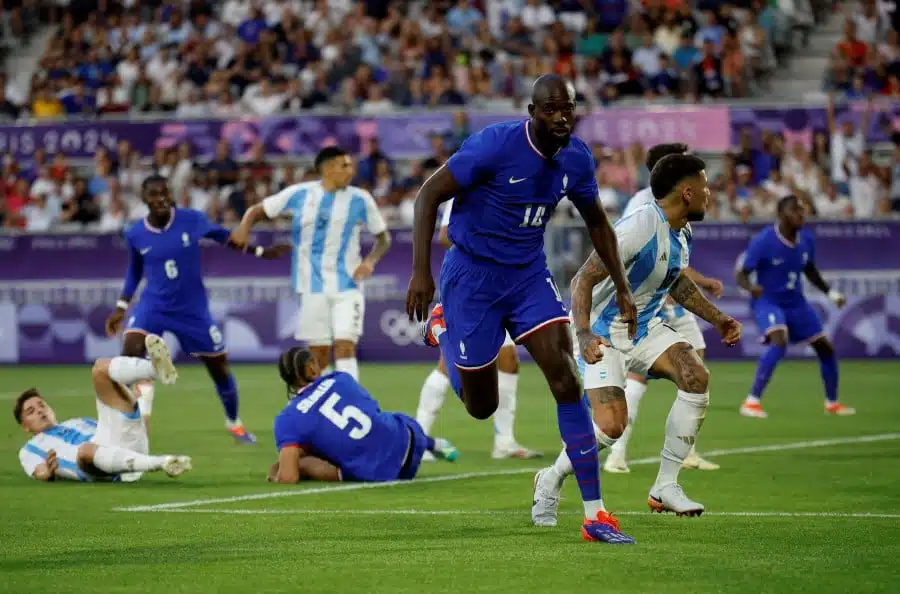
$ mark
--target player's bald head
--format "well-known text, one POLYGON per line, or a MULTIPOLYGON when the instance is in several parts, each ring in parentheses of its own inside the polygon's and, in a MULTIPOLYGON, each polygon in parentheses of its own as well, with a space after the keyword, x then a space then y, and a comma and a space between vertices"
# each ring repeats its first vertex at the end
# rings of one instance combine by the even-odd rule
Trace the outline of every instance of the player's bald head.
POLYGON ((567 99, 573 102, 575 101, 575 91, 573 85, 563 77, 556 74, 546 74, 537 78, 533 84, 531 101, 533 105, 538 105, 552 99, 567 99))

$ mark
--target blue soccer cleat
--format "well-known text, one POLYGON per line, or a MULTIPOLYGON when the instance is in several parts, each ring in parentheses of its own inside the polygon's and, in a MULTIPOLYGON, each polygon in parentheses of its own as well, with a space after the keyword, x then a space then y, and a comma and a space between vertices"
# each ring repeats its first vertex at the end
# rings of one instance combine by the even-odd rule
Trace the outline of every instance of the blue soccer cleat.
POLYGON ((435 347, 439 347, 439 338, 446 330, 446 326, 444 318, 443 306, 439 303, 434 306, 428 319, 423 328, 423 341, 426 346, 435 347))
POLYGON ((586 520, 582 527, 582 536, 584 540, 592 542, 601 542, 609 544, 635 544, 635 540, 631 537, 619 531, 618 520, 608 513, 604 511, 598 512, 596 520, 586 520))
POLYGON ((228 431, 234 438, 237 443, 245 445, 255 445, 257 442, 255 435, 247 431, 243 425, 237 425, 233 427, 228 427, 228 431))

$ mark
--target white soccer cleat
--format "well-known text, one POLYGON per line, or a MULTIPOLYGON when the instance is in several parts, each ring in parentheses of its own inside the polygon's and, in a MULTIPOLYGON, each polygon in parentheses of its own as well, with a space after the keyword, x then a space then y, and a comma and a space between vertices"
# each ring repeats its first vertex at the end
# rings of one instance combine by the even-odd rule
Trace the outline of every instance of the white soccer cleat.
POLYGON ((720 465, 709 461, 692 452, 685 459, 682 464, 682 468, 689 469, 694 469, 712 471, 720 469, 720 465))
POLYGON ((837 402, 831 403, 825 402, 825 413, 829 415, 842 416, 851 416, 856 414, 856 409, 849 407, 837 402))
POLYGON ((670 483, 660 486, 654 485, 649 492, 648 504, 652 512, 661 513, 672 512, 679 516, 700 516, 705 509, 703 505, 694 501, 687 497, 680 485, 676 483, 670 483))
POLYGON ((559 488, 546 476, 550 468, 546 468, 537 472, 534 478, 534 486, 532 512, 532 519, 533 525, 541 527, 553 527, 557 526, 559 501, 559 488))
POLYGON ((517 443, 513 443, 508 445, 503 445, 495 444, 492 453, 492 459, 533 459, 542 458, 544 453, 524 447, 517 443))
POLYGON ((614 452, 610 452, 604 463, 603 470, 610 473, 628 473, 631 472, 624 455, 614 452))
POLYGON ((154 334, 147 334, 145 338, 145 344, 148 356, 153 366, 157 379, 162 383, 168 385, 174 384, 177 379, 178 374, 173 362, 170 351, 161 337, 154 334))
POLYGON ((454 462, 458 457, 458 450, 449 440, 442 438, 434 438, 435 446, 431 453, 432 453, 435 459, 448 461, 449 462, 454 462))
POLYGON ((191 470, 192 470, 192 459, 188 456, 175 456, 171 455, 166 457, 166 461, 163 465, 162 469, 169 477, 177 477, 191 470))
POLYGON ((768 417, 768 414, 764 411, 759 402, 753 402, 746 399, 742 404, 739 411, 742 416, 753 418, 759 418, 764 419, 768 417))

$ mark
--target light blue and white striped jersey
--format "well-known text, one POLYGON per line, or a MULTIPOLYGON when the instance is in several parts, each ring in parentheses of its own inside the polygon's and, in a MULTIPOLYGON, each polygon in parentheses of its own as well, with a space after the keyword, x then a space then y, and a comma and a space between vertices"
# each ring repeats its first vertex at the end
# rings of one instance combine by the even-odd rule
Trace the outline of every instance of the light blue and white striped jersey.
MULTIPOLYGON (((650 187, 647 187, 637 192, 628 202, 622 216, 626 217, 632 214, 638 209, 644 206, 657 203, 650 187)), ((662 306, 660 314, 664 320, 669 320, 683 317, 690 314, 682 305, 672 303, 666 300, 662 306)))
MULTIPOLYGON (((617 221, 615 228, 620 255, 625 267, 638 315, 638 341, 644 338, 653 326, 662 322, 660 311, 671 286, 688 265, 691 242, 691 230, 689 225, 678 231, 672 229, 658 204, 654 203, 635 210, 632 214, 617 221)), ((621 320, 621 316, 615 300, 615 288, 610 278, 606 278, 593 289, 591 322, 594 333, 605 338, 627 336, 627 327, 621 320)))
POLYGON ((292 216, 292 242, 294 247, 292 261, 292 285, 296 292, 302 294, 326 293, 332 294, 359 288, 351 276, 361 261, 359 234, 362 226, 375 235, 385 232, 387 227, 374 199, 366 190, 352 186, 326 193, 320 180, 292 185, 262 201, 263 209, 270 219, 286 213, 292 216))
POLYGON ((76 418, 70 419, 32 437, 21 449, 19 453, 19 459, 27 475, 32 476, 36 467, 45 461, 48 452, 53 449, 56 453, 58 466, 56 477, 76 481, 89 482, 97 479, 79 468, 77 464, 77 452, 80 445, 93 439, 97 426, 97 421, 89 418, 76 418))

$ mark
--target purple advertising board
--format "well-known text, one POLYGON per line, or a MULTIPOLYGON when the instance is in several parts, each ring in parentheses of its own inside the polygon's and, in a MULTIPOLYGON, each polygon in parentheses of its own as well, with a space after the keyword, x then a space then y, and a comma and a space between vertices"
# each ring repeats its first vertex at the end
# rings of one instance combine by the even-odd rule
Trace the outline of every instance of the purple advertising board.
MULTIPOLYGON (((113 235, 19 235, 0 238, 0 363, 83 363, 119 352, 119 338, 106 338, 103 326, 118 297, 127 260, 121 237, 113 235)), ((813 289, 807 291, 840 355, 855 358, 897 358, 900 349, 900 222, 846 222, 811 224, 817 238, 817 261, 827 279, 850 298, 847 306, 839 310, 813 289)), ((211 244, 202 250, 212 312, 221 327, 233 361, 270 361, 283 348, 293 343, 299 301, 289 287, 289 260, 267 262, 211 244)), ((407 320, 404 312, 405 294, 412 263, 411 232, 394 231, 394 245, 367 284, 364 335, 359 346, 362 361, 434 361, 436 352, 419 344, 420 328, 407 320)), ((712 328, 705 328, 709 358, 728 359, 755 357, 760 352, 759 335, 750 315, 747 297, 740 294, 732 281, 735 263, 760 225, 726 224, 702 224, 695 226, 692 265, 704 274, 721 278, 729 289, 717 305, 744 323, 744 339, 738 348, 724 348, 712 328)), ((287 240, 287 232, 260 231, 252 241, 265 244, 287 240)), ((444 251, 435 244, 432 270, 437 274, 444 251)), ((791 352, 799 357, 812 354, 801 346, 791 352)))

